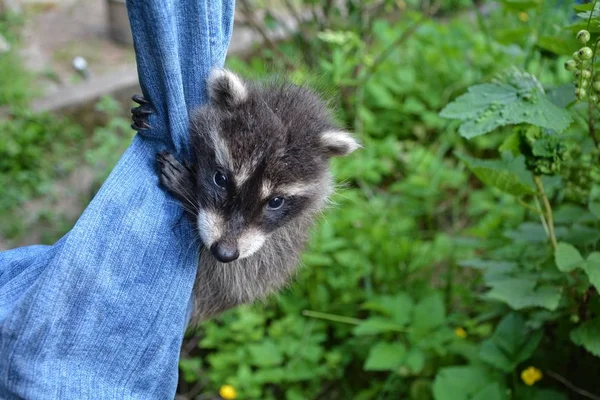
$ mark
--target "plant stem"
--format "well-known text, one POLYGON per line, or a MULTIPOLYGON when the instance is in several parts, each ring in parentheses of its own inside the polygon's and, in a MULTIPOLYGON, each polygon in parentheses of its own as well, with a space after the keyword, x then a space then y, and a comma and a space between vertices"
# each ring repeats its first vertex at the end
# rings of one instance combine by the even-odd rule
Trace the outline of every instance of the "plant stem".
POLYGON ((488 47, 490 47, 491 35, 486 24, 485 25, 485 20, 479 5, 478 5, 476 0, 472 0, 472 1, 477 19, 478 24, 481 31, 484 35, 485 39, 487 42, 488 47))
POLYGON ((283 61, 286 67, 292 69, 296 68, 296 65, 290 61, 288 57, 281 51, 265 29, 263 29, 263 24, 256 21, 254 13, 250 5, 247 0, 240 0, 240 5, 246 16, 248 25, 250 25, 254 30, 260 34, 263 39, 265 44, 283 61))
MULTIPOLYGON (((588 99, 588 130, 591 137, 594 143, 596 148, 600 150, 600 144, 598 139, 596 135, 595 127, 593 119, 594 104, 588 99)), ((594 68, 599 40, 597 40, 593 47, 593 53, 590 68, 592 80, 593 82, 594 74, 594 68)), ((597 0, 596 0, 590 13, 590 18, 588 19, 588 23, 587 27, 589 28, 591 17, 595 8, 597 0)))
POLYGON ((591 137, 594 143, 596 148, 600 150, 600 144, 598 139, 596 135, 595 127, 594 123, 593 118, 594 105, 589 100, 588 102, 588 106, 589 104, 588 111, 589 112, 588 119, 588 129, 591 137))
POLYGON ((518 201, 522 206, 538 215, 539 215, 543 216, 543 213, 538 209, 526 203, 521 197, 517 198, 518 201))
POLYGON ((390 372, 383 385, 378 395, 377 400, 380 400, 385 398, 385 394, 388 390, 388 389, 391 385, 400 375, 396 373, 392 372, 390 372))
POLYGON ((544 231, 549 238, 551 236, 550 235, 547 222, 546 223, 545 215, 540 204, 539 200, 537 196, 534 197, 535 201, 537 214, 539 215, 541 223, 542 223, 544 230, 544 231))
POLYGON ((544 372, 547 374, 547 375, 561 383, 573 391, 584 397, 594 400, 600 400, 600 396, 595 395, 587 391, 576 386, 560 375, 552 371, 548 370, 544 372))
POLYGON ((552 246, 555 251, 557 247, 557 240, 555 234, 554 228, 554 224, 552 210, 549 200, 544 190, 542 182, 540 176, 534 175, 532 176, 538 191, 538 194, 541 198, 544 206, 545 212, 545 219, 548 227, 548 231, 552 246))
POLYGON ((362 323, 361 319, 343 316, 315 311, 308 310, 304 310, 302 313, 304 316, 338 322, 355 325, 362 323))
POLYGON ((450 311, 453 297, 454 281, 455 273, 456 266, 452 258, 448 265, 446 273, 446 281, 444 297, 446 309, 450 311))
POLYGON ((594 14, 595 8, 596 8, 596 4, 598 0, 595 0, 594 2, 588 18, 586 29, 587 30, 589 31, 591 21, 594 14))
POLYGON ((377 56, 372 64, 366 68, 362 70, 363 72, 362 76, 360 77, 358 85, 360 86, 365 84, 374 74, 384 61, 404 42, 414 34, 421 25, 425 22, 427 18, 423 17, 418 20, 409 27, 395 40, 389 45, 377 56))
MULTIPOLYGON (((534 51, 539 38, 544 31, 546 27, 548 13, 551 8, 552 10, 552 5, 548 5, 547 7, 544 7, 544 2, 540 2, 541 6, 539 19, 539 23, 537 24, 533 33, 529 38, 528 44, 526 50, 526 55, 524 60, 523 67, 526 71, 528 65, 534 54, 534 51)), ((558 5, 558 0, 554 3, 558 5)))

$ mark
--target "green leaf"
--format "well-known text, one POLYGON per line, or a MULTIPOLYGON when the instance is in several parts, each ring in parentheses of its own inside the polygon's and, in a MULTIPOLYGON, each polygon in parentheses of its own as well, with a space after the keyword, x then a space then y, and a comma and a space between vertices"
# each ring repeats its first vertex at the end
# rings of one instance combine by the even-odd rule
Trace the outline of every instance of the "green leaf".
POLYGON ((508 261, 487 260, 479 259, 470 259, 466 260, 463 260, 458 263, 461 267, 467 267, 476 269, 487 270, 495 270, 503 272, 509 272, 517 268, 518 264, 514 262, 508 261))
POLYGON ((517 157, 520 153, 520 148, 521 144, 520 137, 520 133, 517 131, 515 131, 505 139, 505 140, 499 148, 500 153, 509 152, 513 157, 517 157))
POLYGON ((577 4, 573 4, 572 7, 574 11, 580 12, 587 11, 591 11, 594 7, 593 1, 589 3, 577 4))
POLYGON ((502 319, 491 338, 482 343, 480 353, 481 360, 507 373, 513 371, 518 364, 530 358, 540 343, 542 336, 542 331, 530 332, 525 325, 523 318, 517 313, 511 313, 502 319))
POLYGON ((445 309, 443 299, 439 293, 436 293, 421 300, 414 308, 412 328, 415 335, 421 335, 429 332, 439 327, 445 323, 446 319, 445 309))
POLYGON ((589 210, 597 217, 600 218, 600 202, 590 202, 589 206, 589 210))
POLYGON ((570 55, 573 53, 573 49, 577 47, 577 41, 574 39, 562 37, 559 37, 555 35, 546 35, 539 38, 537 42, 537 46, 543 49, 558 55, 570 55))
POLYGON ((308 266, 318 267, 331 265, 333 263, 332 259, 328 256, 321 254, 311 253, 307 252, 303 254, 303 262, 308 266))
POLYGON ((569 272, 577 268, 582 268, 593 286, 598 290, 600 290, 600 252, 593 252, 588 255, 587 259, 584 260, 581 254, 575 247, 568 243, 560 242, 554 255, 558 269, 564 272, 569 272))
POLYGON ((593 252, 588 255, 585 263, 584 270, 587 275, 589 279, 591 284, 596 288, 596 290, 600 292, 600 252, 593 252))
POLYGON ((568 243, 560 242, 557 247, 555 253, 555 261, 557 266, 559 270, 563 272, 567 272, 571 271, 580 266, 584 260, 579 251, 572 245, 568 243))
POLYGON ((413 309, 414 303, 412 299, 408 294, 401 292, 391 296, 378 296, 374 297, 367 302, 363 304, 363 308, 379 312, 390 317, 397 325, 404 326, 410 321, 411 314, 413 309))
POLYGON ((579 20, 575 22, 566 26, 564 26, 564 30, 572 32, 574 34, 583 29, 587 29, 592 34, 600 32, 600 25, 596 24, 590 24, 588 27, 587 22, 588 21, 583 20, 579 20))
POLYGON ((600 357, 600 317, 596 318, 585 322, 578 327, 571 331, 570 336, 571 340, 576 344, 584 347, 588 351, 594 355, 600 357))
POLYGON ((274 366, 281 364, 283 360, 283 356, 279 348, 272 340, 266 340, 260 343, 247 345, 253 364, 261 367, 274 366))
POLYGON ((588 204, 589 202, 589 209, 594 216, 598 218, 600 218, 600 185, 593 185, 590 191, 589 199, 588 204))
POLYGON ((541 4, 541 0, 502 0, 501 2, 507 10, 518 12, 519 11, 526 11, 537 7, 541 4))
POLYGON ((592 214, 582 207, 577 205, 567 203, 560 206, 555 210, 553 211, 554 215, 554 220, 555 224, 573 225, 575 223, 580 223, 584 224, 596 222, 596 219, 593 214, 592 214))
POLYGON ((516 27, 512 27, 502 28, 498 27, 494 29, 494 38, 500 43, 508 46, 517 44, 524 43, 524 39, 528 36, 530 32, 530 28, 526 26, 518 26, 516 27))
POLYGON ((562 293, 561 287, 549 285, 539 285, 536 281, 526 277, 497 277, 486 282, 492 289, 487 293, 486 297, 507 303, 513 309, 518 310, 530 307, 542 307, 552 311, 557 310, 562 293))
POLYGON ((264 367, 257 370, 253 375, 252 380, 261 384, 268 383, 270 384, 282 382, 284 379, 288 380, 288 371, 286 371, 280 367, 264 367))
MULTIPOLYGON (((497 384, 496 380, 485 368, 474 366, 462 366, 458 367, 450 367, 442 368, 436 376, 433 387, 433 395, 435 400, 471 400, 475 396, 482 392, 487 392, 490 384, 497 384)), ((498 398, 505 399, 505 396, 498 398)))
POLYGON ((432 383, 429 379, 418 378, 411 383, 410 389, 409 394, 410 392, 409 398, 412 400, 431 400, 431 389, 432 383))
POLYGON ((569 104, 575 100, 575 94, 574 96, 575 87, 573 83, 568 83, 551 88, 547 90, 547 96, 550 101, 557 106, 561 108, 566 108, 569 104))
POLYGON ((406 355, 404 364, 406 365, 413 374, 419 374, 423 369, 425 364, 426 358, 425 352, 420 349, 416 347, 412 347, 406 355))
POLYGON ((591 2, 592 6, 587 9, 583 10, 582 11, 577 13, 577 16, 585 20, 589 20, 590 16, 593 18, 597 18, 600 14, 600 5, 597 4, 599 3, 595 3, 596 5, 595 7, 593 6, 594 2, 591 2))
POLYGON ((484 183, 497 188, 505 192, 516 196, 531 195, 536 193, 532 180, 525 167, 525 160, 523 156, 508 159, 496 160, 481 160, 469 157, 465 155, 457 154, 457 157, 462 160, 475 175, 484 183))
POLYGON ((372 335, 387 332, 403 332, 403 327, 388 318, 380 317, 371 317, 364 321, 354 328, 353 333, 358 336, 367 335, 372 335))
POLYGON ((517 229, 505 232, 503 235, 511 239, 515 242, 543 243, 547 241, 547 236, 544 229, 543 225, 541 223, 525 222, 520 225, 517 229))
POLYGON ((369 353, 364 365, 364 369, 368 371, 380 371, 395 370, 402 365, 406 354, 406 347, 400 342, 392 343, 379 342, 370 349, 369 353))
POLYGON ((463 121, 458 131, 462 136, 468 139, 490 132, 498 127, 508 125, 526 123, 560 132, 567 128, 572 120, 570 114, 565 110, 556 106, 547 98, 541 85, 533 75, 519 70, 515 68, 503 74, 490 83, 481 84, 470 87, 467 92, 445 107, 439 114, 443 117, 463 121))
POLYGON ((183 375, 184 380, 187 382, 193 382, 197 380, 201 373, 202 362, 200 358, 183 358, 179 360, 179 367, 183 375))
POLYGON ((537 389, 534 393, 532 400, 568 400, 567 396, 565 394, 558 392, 554 390, 544 389, 537 389))
POLYGON ((475 393, 471 399, 474 400, 503 400, 508 398, 506 392, 499 383, 495 382, 491 383, 475 393))

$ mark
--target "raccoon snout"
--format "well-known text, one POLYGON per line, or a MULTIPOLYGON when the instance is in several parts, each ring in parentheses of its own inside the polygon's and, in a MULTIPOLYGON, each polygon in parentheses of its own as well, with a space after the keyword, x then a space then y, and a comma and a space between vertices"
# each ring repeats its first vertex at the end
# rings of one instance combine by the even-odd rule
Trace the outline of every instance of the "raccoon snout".
POLYGON ((234 261, 239 258, 240 253, 237 247, 224 243, 216 242, 210 246, 211 252, 216 259, 222 263, 226 263, 234 261))

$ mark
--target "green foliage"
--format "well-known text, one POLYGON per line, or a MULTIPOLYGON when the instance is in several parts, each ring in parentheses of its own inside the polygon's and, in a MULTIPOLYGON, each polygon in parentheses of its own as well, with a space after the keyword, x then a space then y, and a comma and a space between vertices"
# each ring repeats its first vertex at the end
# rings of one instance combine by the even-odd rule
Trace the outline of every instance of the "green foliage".
POLYGON ((596 356, 600 357, 600 336, 597 334, 600 330, 600 318, 596 317, 595 319, 587 321, 571 331, 570 337, 573 342, 584 347, 588 351, 596 356))
POLYGON ((489 83, 472 86, 468 89, 468 93, 461 96, 444 108, 440 114, 442 117, 463 120, 458 132, 464 137, 468 139, 490 132, 501 126, 525 123, 540 127, 554 130, 559 133, 566 129, 572 120, 568 112, 554 105, 546 96, 541 85, 533 75, 515 69, 503 74, 489 83))
POLYGON ((519 364, 529 359, 537 348, 542 338, 542 331, 531 332, 526 326, 523 317, 516 313, 511 313, 502 319, 498 325, 493 335, 488 339, 482 342, 480 353, 480 359, 488 364, 505 372, 509 373, 516 369, 519 364))
POLYGON ((127 147, 130 143, 135 133, 130 127, 130 120, 123 116, 122 104, 110 96, 103 96, 94 106, 94 110, 105 118, 107 124, 95 127, 92 135, 90 148, 85 152, 84 159, 86 163, 98 172, 95 178, 97 186, 104 181, 127 147))
POLYGON ((13 106, 17 105, 22 106, 37 93, 33 89, 33 74, 27 71, 24 67, 18 51, 19 36, 18 31, 22 23, 22 19, 17 15, 8 12, 0 13, 0 33, 8 42, 12 48, 6 53, 0 54, 0 106, 9 105, 13 106))
MULTIPOLYGON (((583 109, 574 104, 573 88, 554 53, 565 54, 564 49, 578 42, 554 27, 565 24, 567 13, 538 1, 502 1, 499 11, 473 25, 461 17, 450 17, 444 25, 409 11, 399 18, 384 19, 376 7, 365 18, 363 5, 348 2, 350 14, 343 20, 332 10, 325 25, 310 20, 294 41, 260 52, 248 60, 229 59, 229 67, 251 76, 265 75, 265 59, 277 70, 295 66, 289 73, 293 80, 304 81, 333 98, 339 106, 339 119, 358 134, 365 147, 346 159, 333 161, 336 176, 347 184, 335 197, 336 205, 314 231, 298 280, 289 290, 262 306, 242 307, 201 325, 202 338, 197 350, 183 359, 182 371, 189 376, 189 360, 202 360, 192 368, 205 383, 203 391, 209 397, 224 383, 234 385, 241 398, 424 399, 566 399, 570 390, 551 384, 549 369, 591 392, 600 389, 592 378, 597 372, 597 324, 600 302, 597 297, 600 187, 595 163, 598 153, 583 109), (575 368, 566 369, 565 359, 578 356, 582 348, 592 353, 575 368), (541 376, 541 382, 526 375, 529 366, 541 376)), ((278 25, 272 12, 264 26, 278 25)), ((391 14, 394 4, 382 6, 391 14)))
POLYGON ((495 187, 504 192, 517 196, 521 196, 535 193, 535 188, 531 177, 527 175, 525 167, 525 159, 523 156, 513 157, 509 157, 499 160, 481 160, 469 157, 465 155, 457 155, 482 182, 488 185, 495 187))
MULTIPOLYGON (((65 176, 74 166, 73 157, 78 153, 77 146, 83 136, 82 128, 48 114, 37 114, 24 110, 16 110, 10 120, 0 121, 0 185, 3 189, 0 198, 0 218, 5 221, 10 220, 9 216, 28 199, 48 192, 50 183, 54 179, 65 176)), ((15 225, 5 224, 0 233, 9 236, 20 233, 20 229, 15 229, 15 225)))
POLYGON ((493 400, 507 399, 504 388, 498 384, 494 376, 487 369, 477 366, 462 366, 458 367, 448 367, 441 369, 437 375, 433 388, 433 395, 436 400, 455 400, 488 399, 493 400))
MULTIPOLYGON (((190 398, 215 398, 222 384, 232 385, 242 399, 482 399, 567 399, 582 391, 600 394, 600 343, 600 170, 597 126, 598 113, 592 98, 593 79, 586 83, 589 93, 576 101, 572 72, 562 70, 566 60, 583 45, 577 33, 587 27, 591 49, 599 34, 596 11, 590 26, 582 19, 566 27, 571 10, 538 0, 503 0, 478 20, 452 12, 463 6, 474 12, 471 1, 420 2, 416 1, 342 1, 344 7, 310 0, 280 5, 294 16, 295 6, 310 6, 321 17, 299 22, 300 31, 274 47, 264 46, 245 59, 229 58, 229 67, 251 77, 262 77, 272 71, 285 71, 293 81, 309 84, 332 99, 341 123, 356 133, 364 147, 347 158, 333 161, 335 176, 344 183, 333 198, 335 204, 315 228, 295 284, 260 305, 239 307, 190 331, 182 352, 180 391, 190 398), (438 5, 441 14, 430 17, 438 5)), ((53 117, 35 115, 20 109, 0 129, 1 210, 14 210, 71 169, 75 160, 95 169, 101 182, 131 139, 127 121, 120 116, 121 105, 107 97, 96 108, 109 121, 85 138, 80 128, 53 117)), ((0 102, 21 103, 31 96, 24 74, 0 86, 0 102)), ((277 8, 269 5, 260 27, 271 30, 282 27, 277 8)), ((14 55, 0 60, 0 68, 14 75, 22 69, 14 55)), ((43 216, 48 224, 65 224, 56 214, 43 216)), ((593 5, 577 5, 576 13, 591 12, 593 5)), ((583 60, 566 64, 583 72, 583 60)), ((9 218, 3 228, 17 230, 9 218)), ((597 67, 594 53, 588 67, 597 67)))

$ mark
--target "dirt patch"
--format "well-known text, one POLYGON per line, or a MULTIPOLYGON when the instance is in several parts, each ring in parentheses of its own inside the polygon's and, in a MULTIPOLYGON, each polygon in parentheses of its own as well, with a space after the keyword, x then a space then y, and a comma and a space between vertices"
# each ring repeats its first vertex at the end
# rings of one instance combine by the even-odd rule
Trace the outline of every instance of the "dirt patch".
POLYGON ((62 85, 74 83, 82 79, 72 67, 73 57, 80 56, 86 58, 91 75, 101 75, 111 71, 135 66, 135 58, 132 46, 118 44, 110 39, 106 0, 63 0, 42 8, 26 9, 27 17, 23 33, 23 43, 22 52, 27 68, 39 74, 39 82, 46 94, 59 89, 62 85))

